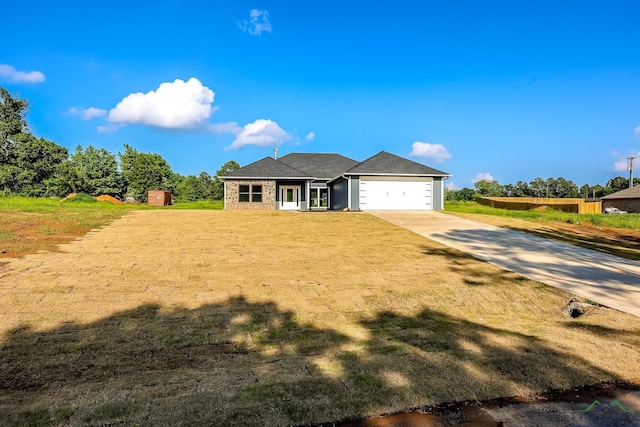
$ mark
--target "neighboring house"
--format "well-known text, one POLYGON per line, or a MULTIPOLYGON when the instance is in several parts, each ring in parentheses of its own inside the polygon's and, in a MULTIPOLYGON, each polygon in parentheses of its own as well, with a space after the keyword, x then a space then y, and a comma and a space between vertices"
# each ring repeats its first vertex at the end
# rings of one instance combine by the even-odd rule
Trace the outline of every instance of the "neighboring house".
POLYGON ((232 210, 364 210, 441 210, 444 206, 444 181, 451 175, 416 162, 383 151, 361 162, 336 154, 304 153, 292 153, 279 158, 266 157, 219 178, 224 182, 224 195, 225 209, 232 210))
POLYGON ((640 186, 634 186, 634 187, 616 192, 607 196, 601 197, 603 210, 609 208, 615 208, 632 213, 640 213, 640 186))

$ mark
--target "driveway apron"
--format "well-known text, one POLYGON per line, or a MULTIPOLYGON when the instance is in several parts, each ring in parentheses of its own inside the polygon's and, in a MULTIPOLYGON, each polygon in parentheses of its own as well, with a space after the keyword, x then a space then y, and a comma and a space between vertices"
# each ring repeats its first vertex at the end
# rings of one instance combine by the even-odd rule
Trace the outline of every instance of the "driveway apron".
POLYGON ((370 213, 380 218, 440 243, 502 268, 601 304, 640 317, 640 263, 600 252, 582 248, 543 238, 445 214, 440 212, 408 212, 379 211, 370 213))

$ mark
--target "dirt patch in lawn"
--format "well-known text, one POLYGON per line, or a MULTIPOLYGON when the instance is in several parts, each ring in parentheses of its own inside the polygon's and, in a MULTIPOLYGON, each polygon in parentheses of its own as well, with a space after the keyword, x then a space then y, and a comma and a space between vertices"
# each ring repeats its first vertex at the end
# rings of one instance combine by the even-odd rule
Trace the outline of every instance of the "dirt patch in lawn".
POLYGON ((274 212, 183 211, 133 211, 104 228, 60 247, 60 252, 42 253, 9 260, 0 275, 0 425, 40 424, 91 425, 119 424, 186 425, 307 425, 363 418, 456 402, 483 401, 508 396, 535 396, 539 393, 608 381, 636 381, 640 367, 640 319, 601 306, 574 320, 561 314, 571 295, 497 268, 364 213, 321 214, 274 212))
POLYGON ((70 242, 84 235, 93 229, 102 226, 123 215, 125 211, 99 211, 93 210, 88 213, 61 211, 43 213, 12 211, 2 211, 0 215, 0 258, 16 258, 42 251, 58 251, 58 245, 70 242))

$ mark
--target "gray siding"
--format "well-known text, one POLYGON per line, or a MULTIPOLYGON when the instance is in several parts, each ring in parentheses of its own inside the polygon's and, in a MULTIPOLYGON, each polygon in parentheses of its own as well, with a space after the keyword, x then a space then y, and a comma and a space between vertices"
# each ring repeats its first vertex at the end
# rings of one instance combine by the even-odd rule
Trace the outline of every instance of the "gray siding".
POLYGON ((332 210, 342 210, 348 206, 348 180, 341 178, 332 183, 330 188, 331 196, 331 206, 330 206, 332 210))
POLYGON ((443 201, 443 188, 444 184, 442 179, 438 177, 434 177, 432 185, 432 206, 433 210, 444 210, 443 201))
POLYGON ((360 195, 359 191, 360 185, 360 181, 359 177, 351 177, 351 210, 357 211, 360 210, 359 199, 360 201, 360 195))

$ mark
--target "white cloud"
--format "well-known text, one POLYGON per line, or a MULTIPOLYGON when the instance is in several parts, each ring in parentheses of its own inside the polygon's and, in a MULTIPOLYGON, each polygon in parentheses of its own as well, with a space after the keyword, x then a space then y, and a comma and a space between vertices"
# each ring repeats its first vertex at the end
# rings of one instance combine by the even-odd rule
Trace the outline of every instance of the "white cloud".
POLYGON ((121 125, 109 124, 105 126, 98 126, 96 130, 100 133, 109 134, 109 135, 113 133, 121 127, 123 126, 121 125))
POLYGON ((237 135, 236 138, 228 149, 237 149, 247 145, 255 145, 260 147, 275 146, 280 145, 291 137, 287 132, 280 128, 276 122, 266 119, 259 119, 250 124, 245 125, 237 135))
POLYGON ((639 126, 635 128, 634 129, 634 133, 639 136, 640 136, 640 126, 639 126))
POLYGON ((93 118, 103 116, 107 114, 107 110, 91 107, 86 109, 82 108, 72 107, 67 113, 71 115, 76 115, 80 116, 82 120, 89 120, 93 118))
POLYGON ((45 81, 45 76, 42 72, 38 71, 29 71, 31 72, 18 71, 12 66, 5 64, 0 64, 0 76, 11 82, 19 83, 23 82, 30 83, 39 83, 45 81))
POLYGON ((161 84, 156 91, 151 91, 145 94, 139 92, 128 95, 113 108, 109 112, 108 119, 110 123, 119 125, 134 124, 148 125, 168 129, 192 129, 202 125, 209 119, 214 110, 212 106, 214 99, 214 92, 195 78, 191 78, 186 82, 177 78, 174 82, 166 82, 161 84))
POLYGON ((412 145, 412 150, 409 156, 412 156, 430 160, 432 160, 437 163, 441 163, 448 159, 449 159, 453 156, 449 152, 443 145, 439 144, 433 144, 422 142, 414 142, 412 145))
POLYGON ((613 165, 613 171, 620 172, 628 172, 629 162, 628 157, 633 156, 637 158, 634 162, 634 171, 636 168, 638 159, 640 159, 640 153, 630 149, 629 154, 625 155, 621 153, 614 151, 610 154, 616 159, 613 165))
POLYGON ((241 132, 243 128, 239 126, 236 122, 226 122, 228 123, 223 123, 209 124, 207 127, 208 130, 214 133, 232 133, 237 135, 241 132))
POLYGON ((239 27, 243 32, 247 32, 252 35, 256 35, 260 36, 262 32, 271 32, 272 28, 270 23, 268 11, 264 10, 252 9, 249 13, 249 21, 244 20, 237 23, 239 27))
POLYGON ((449 190, 459 190, 462 188, 451 182, 450 182, 446 184, 446 188, 449 190))
POLYGON ((483 180, 488 181, 494 181, 494 179, 490 173, 479 173, 470 181, 475 184, 475 183, 483 180))
POLYGON ((305 136, 306 141, 310 141, 314 140, 315 136, 315 133, 313 132, 309 132, 306 137, 305 136))

